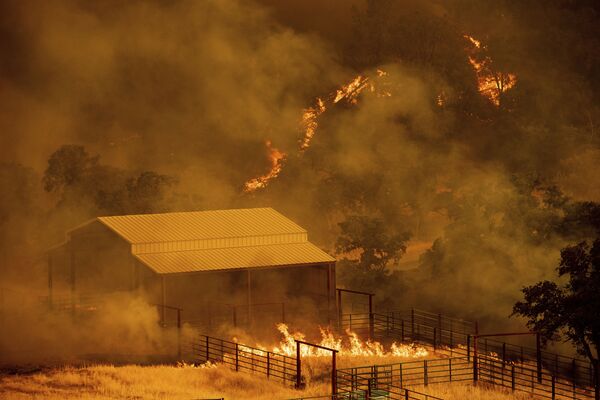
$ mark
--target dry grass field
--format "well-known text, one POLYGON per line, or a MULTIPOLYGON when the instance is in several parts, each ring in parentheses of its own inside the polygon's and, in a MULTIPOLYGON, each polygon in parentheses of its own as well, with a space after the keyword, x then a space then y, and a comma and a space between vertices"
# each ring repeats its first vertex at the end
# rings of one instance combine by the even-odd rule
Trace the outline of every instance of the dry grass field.
MULTIPOLYGON (((4 375, 0 377, 0 398, 7 400, 42 399, 54 400, 61 399, 167 399, 182 400, 224 398, 228 400, 254 399, 259 400, 276 400, 327 394, 329 390, 329 384, 322 374, 324 366, 320 362, 310 367, 315 377, 302 392, 268 380, 264 377, 241 372, 237 373, 226 366, 195 367, 190 365, 170 366, 122 366, 98 365, 83 367, 66 367, 51 369, 31 374, 4 375)), ((528 399, 528 397, 471 385, 458 384, 448 385, 434 385, 414 389, 449 400, 493 400, 528 399)))

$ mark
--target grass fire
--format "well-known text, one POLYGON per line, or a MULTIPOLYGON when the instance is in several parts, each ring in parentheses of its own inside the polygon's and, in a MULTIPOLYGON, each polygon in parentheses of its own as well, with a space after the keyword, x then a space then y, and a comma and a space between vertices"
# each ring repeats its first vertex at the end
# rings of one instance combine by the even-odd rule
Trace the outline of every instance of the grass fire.
POLYGON ((262 0, 30 1, 0 1, 0 152, 0 399, 441 400, 486 399, 600 400, 600 4, 593 0, 530 0, 523 2, 460 0, 262 0))

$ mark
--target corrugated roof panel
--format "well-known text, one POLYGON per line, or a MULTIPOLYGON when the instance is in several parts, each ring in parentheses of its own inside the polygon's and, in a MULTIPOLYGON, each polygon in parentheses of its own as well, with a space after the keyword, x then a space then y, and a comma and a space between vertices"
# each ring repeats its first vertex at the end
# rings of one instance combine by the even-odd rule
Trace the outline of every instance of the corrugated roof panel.
POLYGON ((226 248, 201 250, 140 254, 135 256, 158 274, 225 270, 277 266, 334 262, 335 259, 311 243, 302 243, 267 245, 248 247, 226 248))
POLYGON ((263 236, 296 233, 306 233, 306 231, 295 223, 271 208, 257 208, 253 209, 224 210, 135 215, 101 217, 97 219, 131 243, 144 243, 169 242, 187 240, 198 240, 214 238, 225 238, 255 236, 263 236))

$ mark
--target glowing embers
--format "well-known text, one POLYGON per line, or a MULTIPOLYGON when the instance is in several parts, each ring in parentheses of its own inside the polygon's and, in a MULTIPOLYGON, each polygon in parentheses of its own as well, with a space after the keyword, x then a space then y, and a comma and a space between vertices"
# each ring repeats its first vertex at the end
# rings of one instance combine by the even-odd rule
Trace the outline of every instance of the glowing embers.
MULTIPOLYGON (((364 341, 359 338, 356 333, 346 329, 346 337, 337 337, 329 330, 320 328, 321 339, 317 344, 321 346, 337 350, 341 356, 352 356, 383 357, 392 356, 408 358, 415 358, 426 357, 429 353, 426 348, 413 344, 403 344, 394 342, 387 351, 380 342, 368 340, 364 341)), ((296 356, 296 340, 305 340, 305 335, 300 332, 290 333, 287 325, 282 323, 277 325, 277 328, 283 337, 279 345, 273 349, 273 352, 290 356, 296 356)), ((330 352, 322 349, 305 346, 301 346, 301 356, 331 356, 330 352)))
POLYGON ((493 60, 486 54, 486 46, 482 45, 480 41, 470 36, 466 35, 464 37, 470 42, 471 46, 469 57, 469 61, 476 74, 479 92, 491 101, 494 105, 499 106, 502 94, 514 87, 517 82, 517 78, 515 74, 493 70, 493 60))
POLYGON ((272 146, 271 141, 267 140, 265 143, 268 151, 268 157, 271 164, 271 168, 268 173, 265 174, 256 178, 251 179, 244 184, 244 192, 252 192, 258 189, 264 188, 268 185, 269 181, 277 177, 280 173, 283 167, 283 163, 287 154, 272 146))

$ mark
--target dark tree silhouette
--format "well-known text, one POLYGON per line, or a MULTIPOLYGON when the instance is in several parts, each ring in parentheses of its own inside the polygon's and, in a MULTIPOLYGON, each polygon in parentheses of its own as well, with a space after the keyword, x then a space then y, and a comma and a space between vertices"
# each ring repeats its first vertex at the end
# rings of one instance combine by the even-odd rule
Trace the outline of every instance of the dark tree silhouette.
POLYGON ((600 238, 597 238, 591 246, 586 242, 582 242, 576 245, 564 248, 561 252, 561 260, 557 271, 559 278, 567 279, 565 283, 559 284, 549 281, 543 281, 523 289, 524 301, 519 301, 514 305, 513 314, 527 318, 527 327, 539 332, 544 343, 555 340, 564 340, 574 344, 578 352, 588 358, 594 367, 595 375, 596 396, 598 397, 600 382, 600 368, 599 364, 600 350, 600 238))

